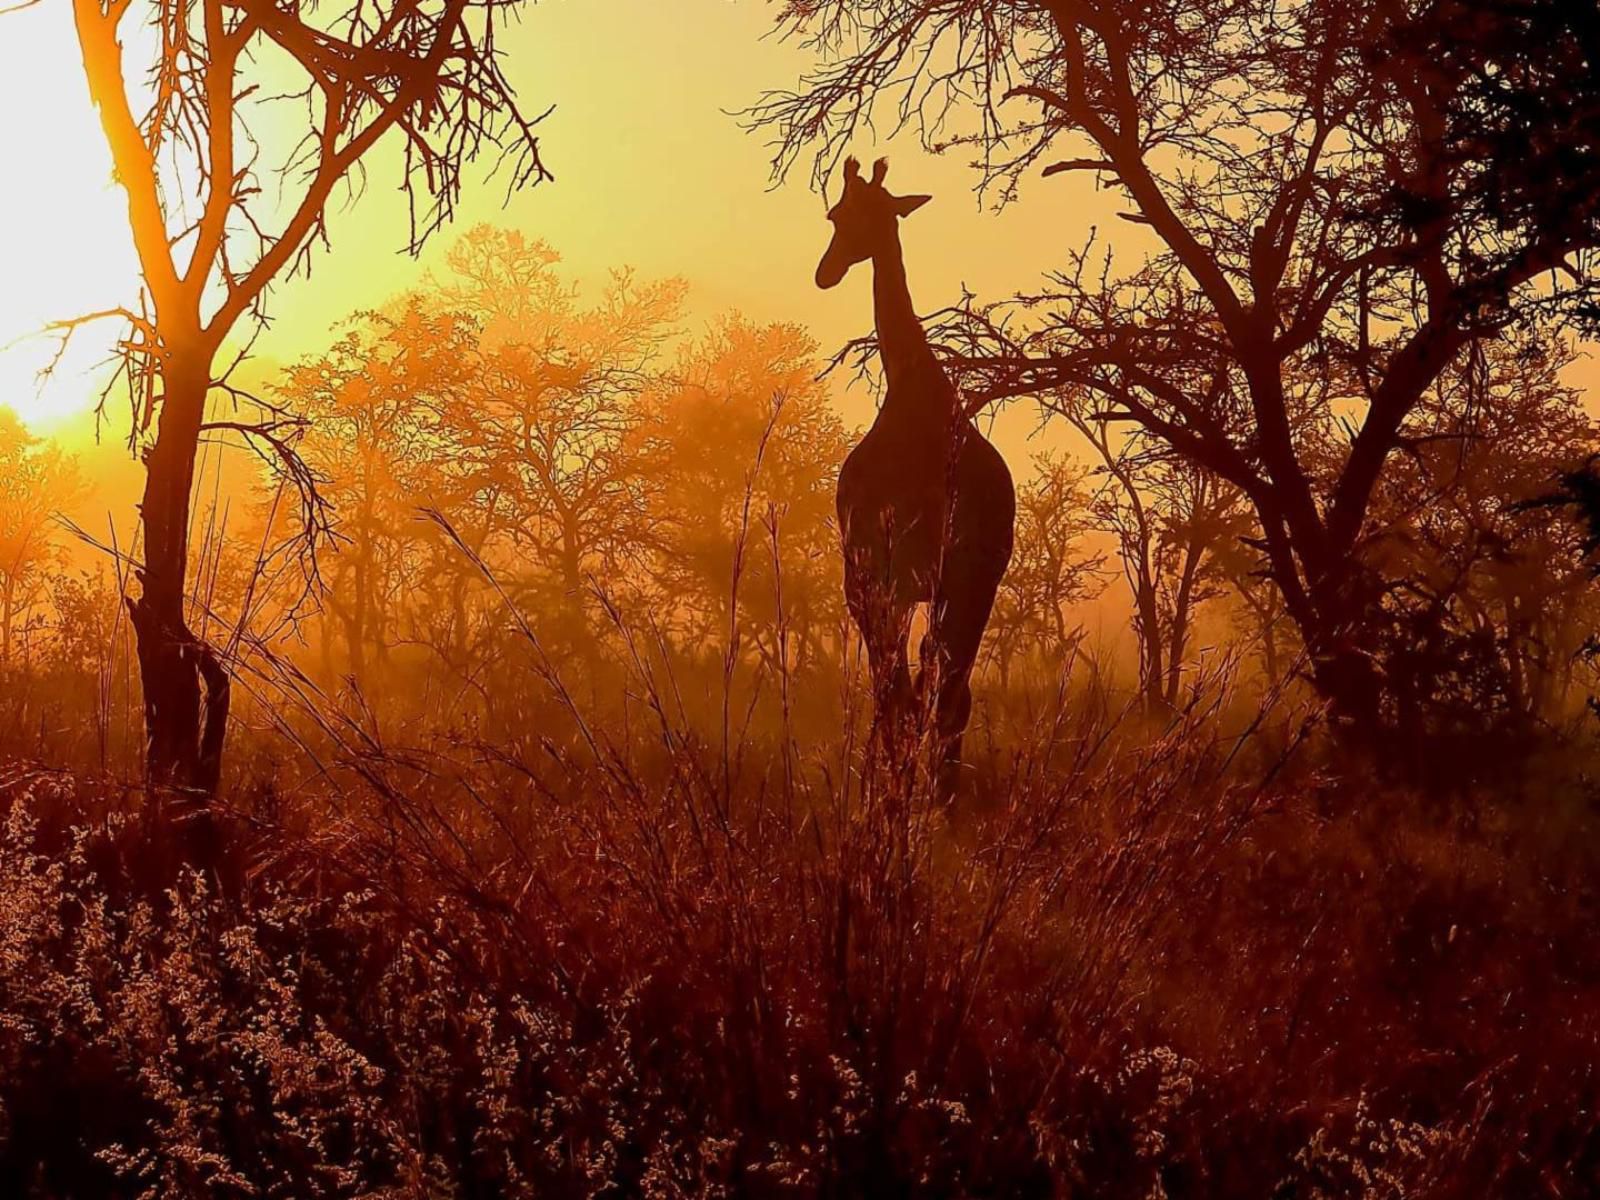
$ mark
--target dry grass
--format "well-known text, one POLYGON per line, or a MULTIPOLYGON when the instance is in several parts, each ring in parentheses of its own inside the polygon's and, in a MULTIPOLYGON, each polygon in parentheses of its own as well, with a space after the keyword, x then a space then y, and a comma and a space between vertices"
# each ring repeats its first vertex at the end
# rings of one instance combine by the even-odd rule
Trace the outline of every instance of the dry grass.
POLYGON ((11 814, 0 856, 0 1078, 7 1195, 991 1195, 1365 1197, 1589 1195, 1598 1184, 1595 1116, 1600 955, 1593 949, 1594 866, 1576 799, 1438 806, 1221 733, 1216 711, 1198 706, 1151 737, 1065 704, 990 759, 953 812, 934 801, 916 747, 879 759, 848 735, 822 746, 693 728, 641 651, 636 691, 649 720, 598 728, 572 706, 564 731, 513 749, 446 741, 406 753, 322 719, 327 772, 308 785, 239 784, 227 816, 118 816, 137 801, 81 777, 14 769, 1 786, 11 814))

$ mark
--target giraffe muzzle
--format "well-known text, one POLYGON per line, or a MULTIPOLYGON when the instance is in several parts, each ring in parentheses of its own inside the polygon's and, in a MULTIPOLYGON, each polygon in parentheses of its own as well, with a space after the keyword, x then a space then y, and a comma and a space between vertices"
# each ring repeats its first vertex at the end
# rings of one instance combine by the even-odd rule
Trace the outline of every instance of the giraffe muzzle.
POLYGON ((818 288, 824 290, 832 289, 842 280, 850 265, 845 259, 830 247, 819 262, 815 274, 815 281, 818 288))

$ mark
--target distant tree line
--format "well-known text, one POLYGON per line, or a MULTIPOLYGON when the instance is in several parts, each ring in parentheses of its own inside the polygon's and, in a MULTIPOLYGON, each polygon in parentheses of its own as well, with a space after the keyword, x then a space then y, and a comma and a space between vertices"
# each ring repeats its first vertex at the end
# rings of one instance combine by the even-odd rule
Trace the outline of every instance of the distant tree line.
MULTIPOLYGON (((509 735, 552 706, 547 684, 530 667, 536 653, 585 704, 614 711, 646 672, 667 680, 686 710, 710 723, 726 685, 768 720, 781 687, 792 719, 833 725, 855 652, 843 606, 833 488, 851 437, 816 344, 800 326, 725 316, 698 330, 685 316, 685 285, 617 271, 590 293, 570 279, 549 244, 483 225, 453 245, 439 274, 378 310, 355 314, 324 348, 277 372, 263 390, 275 409, 294 416, 292 469, 277 455, 262 460, 245 509, 205 508, 194 621, 237 655, 258 644, 296 655, 326 694, 372 717, 509 735)), ((1387 582, 1364 651, 1382 666, 1384 717, 1397 728, 1463 737, 1531 730, 1569 715, 1587 690, 1582 648, 1600 627, 1600 594, 1590 581, 1581 527, 1541 498, 1577 446, 1596 442, 1596 426, 1561 377, 1572 356, 1558 340, 1527 335, 1487 341, 1420 404, 1405 448, 1375 488, 1366 562, 1387 582)), ((1263 559, 1263 534, 1246 493, 1146 432, 1120 432, 1077 392, 1053 400, 1073 433, 1020 474, 1018 541, 981 660, 980 694, 1001 705, 1058 690, 1104 651, 1086 605, 1107 591, 1104 613, 1128 613, 1133 660, 1097 664, 1156 716, 1182 707, 1208 655, 1264 688, 1292 682, 1307 649, 1263 559)), ((118 629, 115 577, 65 570, 65 531, 49 519, 78 486, 72 461, 11 424, 3 427, 7 556, 0 569, 6 671, 14 678, 54 676, 56 687, 15 690, 37 710, 46 697, 103 715, 118 629)), ((1304 452, 1312 465, 1342 453, 1306 433, 1304 452)))

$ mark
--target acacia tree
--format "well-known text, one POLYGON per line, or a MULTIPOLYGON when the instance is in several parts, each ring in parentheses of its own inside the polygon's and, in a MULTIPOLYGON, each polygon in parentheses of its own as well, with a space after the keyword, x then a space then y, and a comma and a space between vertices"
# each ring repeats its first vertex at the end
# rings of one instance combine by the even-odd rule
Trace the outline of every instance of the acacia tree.
MULTIPOLYGON (((327 207, 368 154, 391 132, 401 153, 401 183, 411 201, 410 248, 450 216, 467 162, 488 145, 510 158, 513 187, 546 177, 530 121, 519 109, 495 55, 495 31, 520 0, 357 0, 311 5, 282 0, 72 0, 87 83, 123 190, 145 290, 141 305, 111 314, 127 321, 122 360, 133 408, 132 440, 145 464, 139 597, 129 600, 144 691, 149 783, 210 794, 218 782, 229 704, 228 672, 216 650, 191 631, 185 607, 189 520, 197 448, 206 429, 248 437, 265 453, 291 458, 293 429, 269 409, 256 421, 207 421, 208 398, 229 386, 226 349, 259 318, 274 282, 308 264, 313 245, 326 240, 327 207), (157 48, 153 63, 125 62, 124 35, 140 20, 148 23, 157 48), (266 161, 272 145, 285 147, 276 165, 266 161), (275 168, 282 186, 265 186, 275 168)), ((82 320, 61 326, 66 337, 82 320)))
POLYGON ((651 581, 662 613, 679 627, 684 645, 697 651, 726 644, 734 629, 767 668, 799 674, 821 664, 829 639, 836 636, 844 619, 834 495, 837 470, 850 443, 818 374, 817 345, 802 327, 787 323, 758 324, 729 314, 681 352, 678 363, 646 398, 636 448, 648 490, 651 581))
POLYGON ((586 601, 595 577, 615 580, 647 541, 645 487, 634 441, 641 417, 639 398, 655 379, 664 343, 676 332, 686 288, 681 280, 640 281, 628 270, 615 270, 601 294, 588 301, 558 271, 559 255, 547 245, 511 231, 479 227, 451 248, 450 273, 436 302, 469 314, 481 329, 473 386, 456 392, 436 415, 441 429, 458 449, 462 508, 489 536, 507 541, 519 566, 515 574, 539 607, 563 625, 561 643, 593 658, 593 616, 586 601))
POLYGON ((1598 429, 1576 393, 1559 379, 1573 355, 1556 337, 1518 337, 1487 344, 1483 354, 1446 376, 1440 396, 1417 414, 1431 425, 1382 481, 1373 503, 1374 527, 1382 531, 1372 546, 1387 584, 1377 657, 1385 672, 1389 722, 1404 733, 1415 733, 1421 720, 1467 740, 1495 726, 1511 731, 1557 715, 1580 648, 1595 627, 1596 599, 1582 561, 1579 532, 1549 507, 1534 502, 1547 491, 1553 478, 1572 465, 1574 448, 1596 445, 1598 429), (1450 393, 1471 389, 1487 402, 1449 402, 1450 393))
MULTIPOLYGON (((1441 58, 1433 5, 1389 0, 1022 0, 792 0, 782 19, 821 52, 822 64, 797 90, 769 95, 751 116, 777 133, 780 170, 810 146, 824 167, 882 106, 919 127, 928 146, 975 145, 986 179, 1010 189, 1035 165, 1047 176, 1089 171, 1128 202, 1126 216, 1153 239, 1150 254, 1134 269, 1081 253, 1039 291, 1009 306, 953 313, 943 333, 952 366, 970 369, 969 386, 980 398, 1082 389, 1100 397, 1105 418, 1133 423, 1241 491, 1254 509, 1271 576, 1308 649, 1312 677, 1346 727, 1371 743, 1381 679, 1366 645, 1384 590, 1366 558, 1373 494, 1394 453, 1416 434, 1414 417, 1451 364, 1537 306, 1594 295, 1588 259, 1600 236, 1593 204, 1563 214, 1525 205, 1507 222, 1486 202, 1482 154, 1466 135, 1485 46, 1465 39, 1441 58), (1222 368, 1228 386, 1207 386, 1222 368)), ((1495 49, 1503 60, 1538 53, 1511 25, 1521 44, 1495 49)))
MULTIPOLYGON (((275 390, 285 404, 310 422, 299 452, 319 480, 319 493, 329 508, 337 543, 325 553, 319 569, 324 582, 324 606, 338 626, 345 646, 345 668, 358 687, 370 690, 369 654, 387 661, 403 613, 418 586, 433 526, 416 520, 418 504, 440 502, 441 464, 457 448, 442 441, 432 414, 467 387, 475 370, 476 328, 469 318, 431 312, 414 301, 395 314, 368 313, 327 352, 291 367, 275 390)), ((331 639, 325 631, 322 649, 331 657, 331 639)))

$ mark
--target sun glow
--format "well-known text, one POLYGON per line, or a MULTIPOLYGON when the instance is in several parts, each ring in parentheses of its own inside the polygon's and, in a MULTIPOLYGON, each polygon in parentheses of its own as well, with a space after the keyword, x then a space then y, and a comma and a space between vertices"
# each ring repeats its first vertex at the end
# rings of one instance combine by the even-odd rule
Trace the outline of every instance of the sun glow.
POLYGON ((131 303, 138 294, 138 271, 127 228, 123 195, 112 180, 110 161, 96 115, 88 99, 68 5, 51 4, 0 17, 0 110, 9 115, 0 126, 0 176, 7 186, 0 190, 0 400, 37 433, 57 432, 93 408, 103 387, 104 366, 118 332, 110 320, 87 326, 73 338, 47 381, 39 375, 57 356, 60 341, 49 333, 50 324, 131 303))

